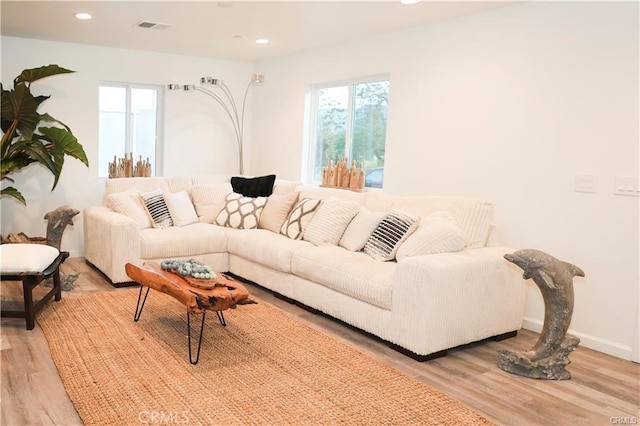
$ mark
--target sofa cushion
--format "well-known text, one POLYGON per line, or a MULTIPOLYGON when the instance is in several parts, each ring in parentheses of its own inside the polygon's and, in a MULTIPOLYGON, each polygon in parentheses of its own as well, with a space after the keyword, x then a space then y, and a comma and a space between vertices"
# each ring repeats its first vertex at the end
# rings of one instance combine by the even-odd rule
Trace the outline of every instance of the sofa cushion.
POLYGON ((493 216, 493 205, 491 201, 480 199, 457 197, 413 196, 391 196, 384 194, 368 194, 367 205, 372 211, 384 210, 384 206, 391 204, 393 208, 398 208, 422 217, 438 211, 447 211, 451 213, 459 227, 466 233, 467 237, 465 248, 476 248, 485 247, 490 233, 493 216))
POLYGON ((246 197, 237 193, 233 193, 226 195, 225 204, 215 220, 216 225, 240 229, 252 229, 257 228, 259 219, 262 211, 267 201, 267 197, 246 197))
POLYGON ((281 228, 280 233, 288 237, 289 238, 297 240, 302 239, 304 230, 321 204, 323 200, 305 198, 301 198, 297 203, 287 217, 281 228))
POLYGON ((165 228, 173 226, 172 218, 171 217, 163 195, 163 191, 159 189, 139 195, 151 219, 153 228, 165 228))
POLYGON ((373 258, 380 261, 388 261, 393 260, 398 249, 402 243, 418 226, 418 217, 407 212, 397 209, 392 209, 382 220, 376 228, 365 245, 364 252, 373 258))
POLYGON ((231 234, 228 241, 228 249, 229 253, 282 272, 291 273, 291 258, 294 252, 300 249, 313 246, 311 243, 299 240, 290 239, 285 236, 262 229, 257 229, 253 230, 245 230, 231 234))
POLYGON ((351 252, 336 246, 314 246, 309 248, 302 248, 293 254, 291 271, 296 275, 327 287, 339 292, 384 309, 391 309, 392 299, 392 285, 397 263, 393 262, 378 262, 363 252, 351 252))
POLYGON ((216 253, 225 253, 227 249, 227 240, 229 235, 236 230, 203 223, 196 223, 182 227, 173 227, 162 229, 150 228, 140 231, 141 259, 174 258, 216 253))
POLYGON ((134 220, 140 229, 150 228, 152 225, 151 220, 140 198, 140 192, 136 190, 126 190, 128 191, 114 193, 107 195, 105 199, 105 206, 134 220))
POLYGON ((357 213, 360 207, 358 203, 351 201, 344 201, 334 197, 330 197, 324 201, 310 221, 303 234, 303 239, 317 245, 338 245, 339 242, 347 227, 357 213))
POLYGON ((231 184, 234 192, 241 194, 247 197, 269 197, 273 192, 273 188, 276 177, 276 175, 268 175, 265 176, 250 178, 235 176, 231 178, 231 184))
POLYGON ((269 197, 260 217, 259 224, 259 228, 267 229, 278 234, 282 226, 297 200, 299 194, 296 192, 292 192, 285 195, 273 194, 269 197))
POLYGON ((358 251, 362 250, 371 235, 378 225, 387 214, 384 212, 372 212, 364 206, 361 206, 358 213, 349 224, 340 241, 339 245, 344 248, 351 251, 358 251))
POLYGON ((175 193, 164 193, 164 198, 172 220, 174 225, 179 227, 184 226, 198 222, 198 217, 190 198, 186 191, 180 191, 175 193))
POLYGON ((451 214, 447 212, 436 212, 421 219, 419 226, 402 244, 397 251, 396 257, 398 261, 411 256, 425 255, 461 251, 464 247, 466 239, 466 234, 456 225, 455 220, 451 214))
POLYGON ((192 199, 200 222, 213 223, 224 205, 226 196, 233 191, 230 183, 223 183, 221 184, 194 184, 191 190, 192 199))

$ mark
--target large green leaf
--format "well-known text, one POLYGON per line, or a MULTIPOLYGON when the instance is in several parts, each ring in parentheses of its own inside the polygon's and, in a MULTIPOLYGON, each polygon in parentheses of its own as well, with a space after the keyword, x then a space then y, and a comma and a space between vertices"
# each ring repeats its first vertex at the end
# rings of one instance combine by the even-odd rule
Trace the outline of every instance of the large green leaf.
POLYGON ((12 187, 9 187, 2 189, 0 193, 0 196, 6 196, 15 198, 16 200, 25 205, 26 205, 26 200, 18 190, 12 187))
POLYGON ((64 163, 64 156, 69 155, 80 160, 87 166, 89 166, 89 162, 81 144, 79 144, 76 137, 70 132, 65 129, 54 127, 41 127, 37 129, 42 134, 42 138, 52 144, 49 150, 56 168, 55 177, 53 188, 57 185, 57 182, 64 163))
POLYGON ((55 75, 67 73, 72 73, 76 71, 74 71, 63 68, 55 64, 49 64, 51 65, 35 68, 22 70, 24 71, 14 79, 14 86, 19 83, 23 82, 27 82, 31 83, 40 79, 55 75))
POLYGON ((48 122, 57 123, 63 126, 67 131, 71 132, 71 129, 64 123, 56 119, 47 113, 40 115, 40 118, 41 122, 48 122))
POLYGON ((44 166, 48 169, 54 174, 56 183, 58 179, 61 169, 56 166, 53 159, 51 154, 43 144, 38 141, 28 145, 24 148, 24 152, 32 159, 38 162, 44 166))
POLYGON ((1 111, 3 121, 18 121, 17 125, 17 129, 25 139, 30 139, 40 119, 40 115, 37 111, 38 104, 27 86, 20 84, 14 90, 2 92, 1 111))
POLYGON ((37 161, 27 155, 23 153, 18 153, 17 155, 9 156, 3 158, 0 164, 0 170, 2 177, 9 174, 16 172, 24 168, 30 164, 37 161))

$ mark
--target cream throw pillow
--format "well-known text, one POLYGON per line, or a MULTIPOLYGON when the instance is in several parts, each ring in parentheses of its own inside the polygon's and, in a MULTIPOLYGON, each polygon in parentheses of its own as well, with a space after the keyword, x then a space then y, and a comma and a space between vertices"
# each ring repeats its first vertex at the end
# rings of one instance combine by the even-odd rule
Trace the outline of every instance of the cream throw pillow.
POLYGON ((191 191, 194 206, 200 222, 213 223, 221 210, 225 204, 225 199, 227 195, 233 192, 230 183, 224 183, 222 184, 196 184, 192 186, 191 191))
POLYGON ((151 221, 145 207, 142 203, 140 197, 140 192, 135 190, 130 190, 128 191, 118 192, 110 194, 105 198, 105 206, 134 220, 140 229, 146 229, 152 227, 151 221))
POLYGON ((174 225, 179 227, 184 226, 198 222, 198 217, 190 198, 186 191, 182 191, 174 193, 164 193, 164 198, 174 225))
POLYGON ((292 192, 284 195, 273 194, 269 196, 263 210, 259 220, 259 228, 266 229, 276 233, 279 233, 282 226, 287 217, 298 198, 299 192, 292 192))
POLYGON ((397 261, 412 256, 427 255, 432 254, 461 251, 464 247, 466 239, 466 233, 458 227, 453 217, 449 212, 441 211, 429 215, 421 219, 419 226, 416 231, 409 236, 402 244, 399 248, 396 255, 397 261))
POLYGON ((361 206, 358 213, 353 219, 346 229, 340 241, 339 245, 344 248, 351 251, 359 251, 363 249, 370 236, 385 216, 387 212, 373 212, 363 206, 361 206))
POLYGON ((326 198, 311 219, 303 234, 303 239, 317 245, 338 245, 339 242, 345 230, 351 221, 358 212, 360 205, 352 201, 344 201, 335 197, 326 198))

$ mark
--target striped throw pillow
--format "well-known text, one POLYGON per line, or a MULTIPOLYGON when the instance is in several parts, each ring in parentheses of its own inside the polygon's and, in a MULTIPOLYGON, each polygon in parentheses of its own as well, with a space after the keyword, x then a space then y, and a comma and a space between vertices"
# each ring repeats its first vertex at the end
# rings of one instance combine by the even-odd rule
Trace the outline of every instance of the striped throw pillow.
POLYGON ((162 190, 158 189, 151 192, 141 194, 140 197, 150 217, 154 228, 165 228, 173 226, 173 223, 166 203, 164 199, 162 190))
POLYGON ((380 261, 388 261, 393 260, 398 249, 402 243, 418 226, 418 217, 410 213, 397 209, 392 209, 382 220, 369 238, 364 248, 364 252, 373 258, 380 261))

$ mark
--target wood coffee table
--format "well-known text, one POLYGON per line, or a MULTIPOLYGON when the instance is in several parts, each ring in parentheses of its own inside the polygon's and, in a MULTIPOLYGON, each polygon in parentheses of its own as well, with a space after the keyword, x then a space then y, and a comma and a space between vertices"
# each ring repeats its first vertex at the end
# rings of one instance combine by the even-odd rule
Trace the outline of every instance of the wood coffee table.
POLYGON ((159 264, 154 262, 145 262, 142 267, 129 263, 125 265, 126 272, 129 277, 141 285, 133 321, 139 320, 150 289, 162 292, 181 302, 187 309, 187 318, 189 359, 191 364, 197 364, 199 360, 205 317, 208 310, 215 311, 222 326, 226 326, 223 311, 230 308, 234 309, 237 305, 252 304, 257 303, 249 297, 248 291, 243 285, 222 273, 216 273, 217 278, 213 280, 196 279, 191 277, 183 277, 175 273, 163 270, 159 264), (190 318, 191 314, 203 314, 201 323, 197 350, 195 359, 192 351, 190 318), (144 297, 141 296, 145 287, 144 297))

